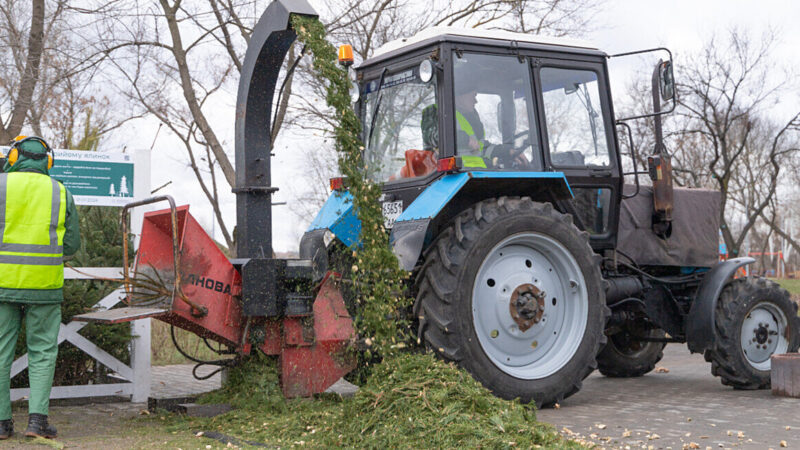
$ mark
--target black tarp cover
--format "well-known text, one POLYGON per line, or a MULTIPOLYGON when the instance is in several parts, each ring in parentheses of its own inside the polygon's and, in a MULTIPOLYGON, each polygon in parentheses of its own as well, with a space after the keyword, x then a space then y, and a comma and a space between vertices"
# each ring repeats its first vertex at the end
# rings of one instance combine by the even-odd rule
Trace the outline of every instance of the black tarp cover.
MULTIPOLYGON (((712 267, 719 261, 719 232, 720 192, 706 189, 675 188, 672 230, 671 236, 667 239, 662 239, 652 232, 653 201, 652 186, 641 186, 640 192, 637 196, 622 201, 620 215, 617 249, 634 259, 638 265, 655 266, 712 267)), ((624 190, 626 194, 635 192, 635 186, 626 185, 624 190)))

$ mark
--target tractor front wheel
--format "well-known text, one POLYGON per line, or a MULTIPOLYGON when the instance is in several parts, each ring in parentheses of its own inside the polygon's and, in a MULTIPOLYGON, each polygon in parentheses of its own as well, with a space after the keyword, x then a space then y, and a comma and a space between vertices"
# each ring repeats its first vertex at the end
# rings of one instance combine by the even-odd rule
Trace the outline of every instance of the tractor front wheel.
POLYGON ((800 344, 800 319, 797 314, 799 306, 791 300, 789 293, 774 282, 761 278, 751 279, 735 279, 728 284, 718 298, 715 317, 716 339, 713 347, 705 352, 705 359, 712 364, 712 374, 720 377, 723 384, 740 389, 762 389, 770 387, 771 355, 797 351, 800 344))
POLYGON ((441 358, 457 362, 497 396, 508 399, 519 398, 524 402, 534 401, 541 406, 551 405, 578 391, 584 378, 596 367, 595 357, 605 340, 603 330, 609 311, 605 305, 599 262, 588 243, 588 234, 577 229, 569 216, 560 213, 547 203, 537 203, 528 198, 503 198, 481 201, 459 214, 426 251, 425 260, 417 279, 418 296, 415 305, 420 337, 441 358))

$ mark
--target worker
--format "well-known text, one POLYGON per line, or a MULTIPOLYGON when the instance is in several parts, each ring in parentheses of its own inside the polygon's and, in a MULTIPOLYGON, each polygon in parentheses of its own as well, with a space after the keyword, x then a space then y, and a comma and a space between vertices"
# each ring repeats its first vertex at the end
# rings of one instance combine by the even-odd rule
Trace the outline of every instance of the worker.
POLYGON ((63 295, 64 274, 63 257, 73 255, 80 247, 79 221, 77 211, 71 194, 62 184, 48 175, 53 163, 52 149, 41 137, 17 137, 8 153, 0 180, 0 439, 7 439, 14 434, 10 398, 10 371, 14 356, 17 339, 23 317, 25 321, 30 393, 28 401, 29 421, 24 436, 31 437, 56 438, 57 430, 48 423, 49 400, 56 362, 63 295))
MULTIPOLYGON (((484 127, 475 108, 477 91, 471 89, 456 96, 456 127, 457 135, 456 146, 459 154, 468 154, 479 155, 484 149, 484 127)), ((421 126, 424 150, 438 150, 438 106, 434 104, 423 108, 421 126)))
POLYGON ((485 131, 479 115, 475 108, 477 101, 477 92, 474 87, 469 87, 456 95, 455 99, 456 113, 456 128, 457 132, 456 147, 460 153, 464 153, 482 156, 485 145, 485 131))

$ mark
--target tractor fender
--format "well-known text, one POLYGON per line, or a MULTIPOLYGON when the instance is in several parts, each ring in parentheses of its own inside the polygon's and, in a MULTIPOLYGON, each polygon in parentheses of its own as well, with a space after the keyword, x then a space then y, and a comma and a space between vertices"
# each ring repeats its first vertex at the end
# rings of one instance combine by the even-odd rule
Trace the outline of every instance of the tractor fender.
POLYGON ((390 236, 390 243, 402 269, 410 272, 415 267, 426 244, 433 240, 431 222, 446 222, 459 213, 463 208, 483 199, 503 195, 527 195, 539 199, 555 200, 573 197, 572 191, 563 173, 559 172, 522 172, 465 171, 446 175, 436 180, 421 193, 402 213, 396 220, 390 236))
MULTIPOLYGON (((316 235, 322 236, 325 230, 329 231, 347 247, 352 247, 358 243, 361 226, 360 220, 358 218, 353 203, 353 197, 349 192, 343 191, 334 191, 330 196, 308 228, 304 237, 304 241, 310 233, 317 231, 316 235)), ((305 247, 301 244, 301 249, 305 247)), ((310 235, 307 239, 311 239, 310 235)))
POLYGON ((328 249, 326 237, 338 239, 347 247, 357 245, 360 232, 361 224, 356 215, 352 195, 345 191, 334 191, 327 200, 302 237, 299 246, 299 258, 312 261, 313 276, 315 281, 319 281, 329 269, 328 249))
POLYGON ((726 260, 718 264, 707 273, 700 284, 686 320, 686 339, 689 350, 693 353, 701 353, 712 346, 716 338, 715 315, 717 301, 723 289, 739 268, 755 262, 755 258, 741 257, 726 260))

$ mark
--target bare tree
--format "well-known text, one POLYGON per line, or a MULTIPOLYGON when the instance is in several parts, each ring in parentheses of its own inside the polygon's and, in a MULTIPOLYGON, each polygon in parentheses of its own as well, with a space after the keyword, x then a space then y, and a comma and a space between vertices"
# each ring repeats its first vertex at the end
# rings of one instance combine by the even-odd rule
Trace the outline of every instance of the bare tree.
POLYGON ((742 32, 733 30, 724 39, 712 38, 700 54, 689 59, 679 72, 678 81, 680 110, 676 113, 681 127, 672 134, 679 138, 673 141, 679 178, 686 182, 690 176, 695 183, 711 184, 721 192, 721 233, 731 255, 738 255, 749 232, 777 194, 782 165, 799 151, 791 132, 800 130, 800 112, 782 124, 775 124, 767 108, 775 102, 787 86, 786 77, 771 77, 778 69, 770 59, 770 51, 774 43, 774 35, 768 34, 755 41, 742 32))
POLYGON ((78 9, 64 1, 49 2, 34 0, 28 4, 12 0, 2 0, 0 4, 0 53, 8 63, 0 66, 0 143, 5 143, 28 129, 35 134, 50 139, 52 144, 62 148, 89 147, 95 148, 100 137, 115 130, 135 116, 127 115, 124 108, 108 96, 113 94, 100 88, 104 55, 92 51, 85 43, 93 38, 87 35, 87 22, 91 22, 93 12, 78 9), (84 142, 88 135, 94 136, 93 143, 84 142))
POLYGON ((0 100, 0 142, 8 142, 20 133, 31 108, 34 94, 39 78, 44 42, 45 20, 45 0, 31 0, 29 11, 13 0, 6 0, 0 6, 2 34, 0 33, 5 61, 14 62, 10 65, 15 73, 7 74, 12 76, 0 78, 0 86, 2 90, 0 100), (29 15, 29 22, 24 19, 29 15))
MULTIPOLYGON (((770 32, 757 39, 741 31, 733 30, 726 35, 709 39, 699 53, 676 59, 676 75, 679 104, 675 114, 664 117, 666 147, 671 155, 676 186, 717 189, 721 192, 721 235, 731 256, 743 255, 750 250, 757 251, 778 238, 788 237, 778 205, 785 204, 780 197, 788 193, 798 179, 791 168, 800 165, 800 113, 795 112, 789 119, 779 120, 771 108, 791 87, 790 78, 769 55, 776 39, 770 32)), ((653 111, 649 77, 639 77, 648 80, 628 85, 629 97, 620 110, 637 114, 653 111)), ((655 148, 652 119, 632 121, 637 160, 640 169, 645 166, 646 157, 655 148)), ((647 177, 639 177, 643 182, 650 182, 647 177)))
POLYGON ((97 51, 109 55, 121 78, 118 85, 128 98, 138 104, 139 110, 158 119, 181 141, 187 162, 212 209, 227 246, 233 248, 232 226, 223 215, 220 205, 221 196, 235 185, 235 173, 231 157, 232 146, 219 137, 232 125, 232 119, 221 126, 215 124, 213 119, 214 107, 229 94, 235 95, 235 85, 252 28, 265 6, 266 1, 234 0, 210 0, 206 2, 175 0, 117 1, 113 11, 106 11, 98 26, 105 38, 97 44, 97 51))

